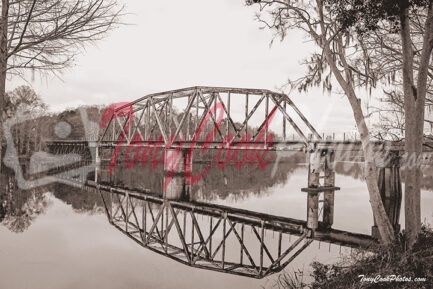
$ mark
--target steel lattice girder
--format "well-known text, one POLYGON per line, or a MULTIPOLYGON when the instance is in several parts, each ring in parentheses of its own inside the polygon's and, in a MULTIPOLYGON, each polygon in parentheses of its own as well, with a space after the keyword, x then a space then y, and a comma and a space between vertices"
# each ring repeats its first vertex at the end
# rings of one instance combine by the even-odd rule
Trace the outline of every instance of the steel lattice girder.
MULTIPOLYGON (((225 128, 217 128, 216 142, 221 142, 229 132, 233 132, 233 141, 239 140, 248 133, 248 123, 253 116, 263 113, 263 121, 258 128, 256 133, 251 134, 253 141, 257 136, 258 132, 269 122, 272 114, 280 114, 283 120, 283 137, 286 138, 286 121, 290 124, 306 147, 311 140, 301 129, 294 119, 287 111, 287 107, 291 107, 295 114, 307 128, 307 133, 312 135, 316 141, 322 138, 310 123, 287 95, 267 90, 253 89, 207 87, 193 87, 148 95, 117 108, 99 142, 117 142, 122 135, 126 144, 130 144, 134 135, 139 135, 142 142, 155 141, 157 137, 162 137, 158 140, 167 144, 171 138, 176 141, 183 137, 186 144, 194 138, 194 134, 206 115, 216 103, 220 103, 224 114, 225 128), (243 110, 244 120, 236 122, 233 119, 233 113, 231 107, 231 101, 233 97, 240 98, 245 98, 245 106, 243 110), (173 116, 173 101, 177 99, 185 99, 180 110, 181 120, 173 116), (133 120, 129 115, 119 115, 130 105, 134 114, 133 120), (258 112, 259 105, 265 105, 264 111, 258 112), (253 97, 258 99, 250 109, 249 104, 254 101, 253 97)), ((211 114, 211 123, 216 126, 215 114, 211 114)))
POLYGON ((320 240, 331 243, 335 243, 356 247, 368 247, 374 240, 369 236, 340 231, 331 229, 325 232, 317 231, 313 237, 307 229, 305 221, 274 216, 221 206, 209 204, 190 203, 165 200, 157 196, 114 188, 99 186, 99 191, 103 199, 109 221, 115 227, 142 246, 167 257, 189 266, 256 278, 261 278, 280 271, 315 240, 320 240))

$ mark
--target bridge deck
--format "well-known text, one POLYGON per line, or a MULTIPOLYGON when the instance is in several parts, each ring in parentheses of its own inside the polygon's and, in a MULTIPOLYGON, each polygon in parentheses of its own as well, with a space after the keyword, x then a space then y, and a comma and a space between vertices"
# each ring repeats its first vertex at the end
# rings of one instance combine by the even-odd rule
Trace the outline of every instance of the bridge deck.
MULTIPOLYGON (((261 150, 265 149, 273 151, 302 151, 306 149, 306 145, 303 141, 282 141, 269 143, 261 142, 247 142, 235 141, 230 145, 223 146, 223 143, 219 142, 208 142, 202 141, 194 142, 186 141, 182 143, 174 141, 169 148, 198 149, 205 146, 211 149, 220 149, 221 147, 229 149, 240 149, 261 150)), ((155 141, 129 142, 131 143, 123 142, 119 143, 112 141, 91 141, 57 140, 46 140, 45 143, 52 145, 79 146, 84 145, 97 146, 101 148, 109 148, 119 146, 125 147, 128 146, 151 146, 163 148, 167 147, 166 143, 155 141)), ((319 140, 309 141, 310 147, 322 150, 345 151, 362 151, 362 145, 361 141, 341 141, 335 140, 329 141, 319 140)), ((385 141, 370 141, 375 151, 404 151, 405 142, 385 141)), ((433 152, 433 142, 424 142, 423 151, 426 152, 433 152)))

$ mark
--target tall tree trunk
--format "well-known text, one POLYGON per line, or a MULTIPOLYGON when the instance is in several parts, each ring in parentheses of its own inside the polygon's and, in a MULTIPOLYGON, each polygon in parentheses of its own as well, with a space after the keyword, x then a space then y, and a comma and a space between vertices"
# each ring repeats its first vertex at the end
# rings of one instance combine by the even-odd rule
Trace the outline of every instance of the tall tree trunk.
POLYGON ((408 9, 405 9, 400 17, 403 60, 403 84, 404 98, 405 120, 405 148, 407 156, 405 187, 405 228, 408 245, 410 247, 414 244, 421 229, 421 198, 420 200, 422 173, 420 163, 424 138, 424 123, 425 101, 427 90, 427 76, 433 45, 433 9, 430 2, 426 21, 424 37, 417 77, 417 84, 415 87, 414 74, 414 64, 409 15, 408 9))
POLYGON ((370 203, 375 220, 378 228, 382 243, 387 246, 391 244, 394 240, 394 230, 384 207, 381 197, 377 181, 378 174, 374 154, 373 148, 370 141, 370 133, 365 121, 361 106, 351 85, 342 79, 341 77, 339 82, 344 91, 351 106, 356 124, 360 135, 365 161, 364 173, 370 199, 370 203))
POLYGON ((408 245, 411 246, 416 239, 420 217, 417 202, 420 188, 417 182, 417 161, 418 155, 416 147, 418 142, 417 137, 415 107, 416 88, 414 84, 413 65, 413 53, 408 14, 408 9, 406 9, 400 18, 401 28, 401 32, 403 60, 403 69, 402 67, 403 77, 404 107, 405 113, 405 140, 406 162, 405 187, 404 197, 405 205, 405 226, 406 236, 408 240, 408 245))
POLYGON ((367 127, 360 103, 353 89, 350 85, 346 84, 341 86, 343 87, 350 104, 352 108, 358 131, 360 135, 365 160, 364 165, 365 182, 366 181, 370 199, 370 203, 373 213, 381 238, 383 245, 390 245, 394 239, 394 230, 384 207, 380 193, 377 178, 378 178, 377 167, 375 161, 375 157, 373 148, 371 144, 369 129, 367 127))
POLYGON ((321 0, 317 0, 320 15, 322 35, 321 40, 318 44, 323 48, 324 54, 332 72, 335 76, 350 103, 361 140, 365 161, 365 177, 370 199, 370 203, 379 232, 382 244, 389 245, 395 240, 394 230, 383 205, 378 186, 377 179, 378 175, 374 157, 374 152, 370 140, 370 134, 362 110, 362 108, 354 90, 350 75, 349 67, 346 62, 346 57, 345 52, 341 44, 337 53, 342 63, 346 76, 346 80, 337 66, 331 50, 329 46, 329 42, 326 38, 326 30, 324 26, 323 8, 323 4, 321 0))
POLYGON ((8 20, 9 4, 9 0, 2 0, 1 14, 0 23, 0 171, 1 173, 3 157, 2 156, 3 151, 2 147, 3 143, 3 115, 5 102, 6 88, 6 81, 7 59, 7 44, 8 20))

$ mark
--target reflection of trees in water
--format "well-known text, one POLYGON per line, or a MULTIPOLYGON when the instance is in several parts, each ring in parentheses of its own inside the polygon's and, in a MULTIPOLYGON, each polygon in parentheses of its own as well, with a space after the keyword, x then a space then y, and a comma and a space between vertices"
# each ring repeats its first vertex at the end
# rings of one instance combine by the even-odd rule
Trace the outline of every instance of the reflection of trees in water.
MULTIPOLYGON (((430 167, 426 167, 423 171, 422 184, 422 189, 427 190, 431 192, 433 191, 433 167, 429 166, 430 167)), ((404 180, 404 172, 402 172, 402 177, 404 180)))
POLYGON ((82 188, 78 187, 69 186, 62 184, 51 184, 50 189, 56 198, 71 206, 74 211, 78 213, 86 213, 95 214, 103 212, 103 203, 101 198, 99 194, 94 190, 86 190, 82 188))
MULTIPOLYGON (((262 171, 256 166, 251 167, 248 165, 238 170, 233 164, 227 166, 221 170, 216 167, 212 168, 202 181, 193 187, 193 193, 194 199, 201 199, 209 201, 217 199, 223 199, 232 198, 235 200, 242 200, 251 196, 264 196, 269 193, 269 189, 277 185, 285 184, 289 177, 297 169, 297 162, 293 159, 286 159, 279 162, 274 175, 272 173, 274 166, 274 162, 272 162, 262 171)), ((196 164, 197 171, 201 171, 206 168, 208 164, 196 164)))
MULTIPOLYGON (((364 168, 363 163, 347 162, 336 162, 335 166, 335 170, 337 174, 349 176, 357 180, 363 180, 364 172, 364 168)), ((422 189, 424 190, 433 191, 433 166, 423 166, 422 189)), ((403 184, 405 179, 405 169, 403 166, 401 169, 401 177, 403 184)), ((338 178, 336 182, 338 186, 338 178)))
MULTIPOLYGON (((255 163, 252 167, 248 162, 240 169, 236 168, 232 163, 223 169, 219 169, 215 164, 207 176, 197 185, 193 187, 193 194, 205 200, 210 201, 218 198, 223 199, 231 198, 235 200, 241 200, 253 196, 264 196, 269 193, 269 189, 277 185, 284 185, 299 166, 299 164, 305 161, 305 153, 294 154, 287 157, 281 158, 277 164, 275 163, 276 157, 276 152, 269 152, 272 161, 261 171, 255 163)), ((195 167, 196 173, 200 172, 208 166, 208 163, 198 163, 195 167)))
MULTIPOLYGON (((1 180, 0 203, 0 223, 13 232, 24 232, 37 217, 45 212, 49 204, 46 192, 53 192, 54 196, 72 207, 75 212, 92 214, 103 212, 103 204, 99 194, 93 190, 86 190, 76 187, 72 187, 62 184, 56 184, 25 191, 18 189, 14 175, 0 175, 1 180)), ((297 153, 280 160, 273 176, 274 162, 272 162, 263 170, 258 169, 257 165, 250 167, 248 163, 240 169, 235 168, 232 163, 221 170, 214 164, 205 178, 192 188, 193 192, 193 199, 209 201, 220 199, 234 201, 242 200, 254 196, 266 196, 272 187, 286 184, 292 174, 298 169, 300 164, 305 162, 305 153, 297 153)), ((103 165, 100 176, 100 181, 131 189, 148 190, 152 192, 162 192, 164 173, 161 163, 154 170, 148 165, 143 168, 138 163, 132 170, 127 170, 123 165, 123 158, 118 158, 122 161, 116 167, 113 175, 109 176, 106 170, 107 164, 103 165)), ((363 176, 363 163, 342 163, 336 162, 335 167, 337 174, 343 175, 362 180, 363 176)), ((433 168, 427 168, 424 172, 423 189, 433 190, 433 168)), ((193 166, 194 174, 198 174, 210 164, 209 158, 195 162, 193 166)), ((299 189, 299 184, 296 184, 294 189, 299 189)), ((404 178, 404 169, 401 174, 404 178)))
MULTIPOLYGON (((277 168, 273 174, 276 155, 275 152, 269 152, 272 161, 261 171, 256 164, 251 166, 248 162, 241 168, 236 168, 232 162, 221 169, 214 163, 208 173, 198 184, 194 185, 192 189, 193 199, 212 200, 217 198, 224 199, 230 196, 236 196, 236 199, 244 199, 251 195, 261 196, 266 194, 271 187, 278 185, 285 184, 288 178, 296 169, 298 164, 305 161, 305 153, 294 154, 288 157, 282 158, 277 165, 277 168)), ((126 169, 123 156, 120 156, 114 172, 111 176, 107 174, 108 163, 103 164, 100 176, 100 182, 131 189, 147 190, 161 194, 163 188, 164 174, 162 163, 157 166, 156 163, 148 164, 143 168, 139 162, 131 169, 126 169), (156 166, 153 170, 152 165, 156 166)), ((193 153, 201 158, 194 158, 193 170, 193 174, 197 175, 204 171, 210 164, 216 151, 214 150, 204 154, 193 153)))
POLYGON ((143 168, 138 164, 132 169, 126 169, 122 162, 117 165, 111 175, 108 174, 108 164, 101 164, 101 170, 99 174, 99 183, 104 184, 117 186, 128 189, 148 190, 154 192, 162 192, 164 174, 162 165, 160 163, 156 168, 152 169, 148 165, 143 168))
POLYGON ((17 183, 13 175, 2 174, 1 177, 2 191, 0 191, 0 223, 13 232, 20 233, 25 231, 38 216, 44 213, 50 203, 46 193, 46 189, 42 188, 36 188, 28 190, 22 190, 18 188, 17 183))
MULTIPOLYGON (((421 187, 424 191, 425 190, 433 192, 433 168, 430 166, 425 166, 422 170, 423 175, 421 179, 421 187)), ((406 174, 404 168, 401 171, 402 182, 406 181, 405 180, 405 176, 406 174)))
POLYGON ((92 190, 83 190, 82 188, 69 186, 62 184, 53 184, 28 190, 22 190, 18 188, 16 179, 13 174, 1 174, 0 181, 2 191, 0 191, 0 224, 8 228, 10 231, 18 233, 24 232, 35 220, 40 215, 44 214, 50 204, 49 196, 48 192, 52 192, 56 198, 71 206, 75 212, 82 213, 89 213, 91 214, 103 212, 103 204, 99 194, 92 190))
MULTIPOLYGON (((340 162, 336 161, 334 165, 335 170, 336 174, 347 176, 349 176, 356 180, 363 180, 364 176, 364 170, 363 163, 355 162, 340 162)), ((338 186, 338 180, 337 178, 336 183, 338 186)))

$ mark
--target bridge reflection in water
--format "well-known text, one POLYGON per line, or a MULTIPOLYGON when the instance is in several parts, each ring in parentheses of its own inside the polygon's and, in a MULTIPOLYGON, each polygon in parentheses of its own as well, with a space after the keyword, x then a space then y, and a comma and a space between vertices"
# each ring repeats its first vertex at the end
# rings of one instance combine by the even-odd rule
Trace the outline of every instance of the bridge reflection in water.
MULTIPOLYGON (((130 103, 110 106, 102 115, 101 125, 104 129, 98 139, 81 142, 76 140, 47 142, 51 152, 65 154, 79 146, 87 146, 95 167, 94 177, 95 187, 101 192, 110 223, 146 248, 190 266, 258 278, 280 271, 315 240, 337 243, 346 246, 367 248, 375 239, 371 236, 356 234, 332 229, 334 218, 334 192, 340 189, 335 183, 335 158, 337 152, 361 150, 361 142, 343 142, 324 140, 287 95, 266 90, 211 87, 194 87, 148 95, 130 103), (279 154, 292 151, 305 153, 308 167, 307 187, 300 189, 306 193, 307 207, 307 221, 285 218, 214 205, 191 202, 194 171, 193 167, 194 151, 204 153, 208 150, 216 150, 215 163, 220 164, 222 155, 229 161, 238 162, 240 169, 249 162, 250 166, 259 160, 259 152, 275 151, 279 154), (163 163, 164 183, 161 197, 147 193, 99 185, 102 173, 99 169, 103 159, 110 161, 109 173, 118 173, 119 154, 123 156, 126 167, 132 167, 139 162, 144 168, 151 160, 163 163), (270 125, 273 117, 280 117, 282 134, 274 139, 270 125), (290 125, 300 139, 291 141, 287 140, 286 124, 290 125), (253 161, 247 158, 250 150, 255 150, 253 161), (240 98, 244 100, 242 112, 238 111, 240 98), (243 158, 239 161, 240 151, 243 158), (231 109, 234 103, 237 109, 231 109)), ((378 180, 381 196, 388 208, 387 212, 395 229, 399 231, 399 212, 401 201, 400 158, 403 144, 392 142, 371 143, 374 151, 379 152, 376 164, 379 173, 378 180)), ((372 236, 378 237, 378 229, 373 225, 372 236)), ((143 172, 140 176, 152 176, 143 172)))
POLYGON ((116 228, 142 246, 188 266, 255 278, 261 278, 281 271, 315 240, 339 244, 344 246, 368 248, 375 241, 371 236, 347 232, 328 228, 321 222, 316 230, 308 229, 306 221, 276 216, 212 204, 166 200, 153 194, 128 190, 106 186, 100 185, 95 187, 101 194, 109 222, 116 228))

